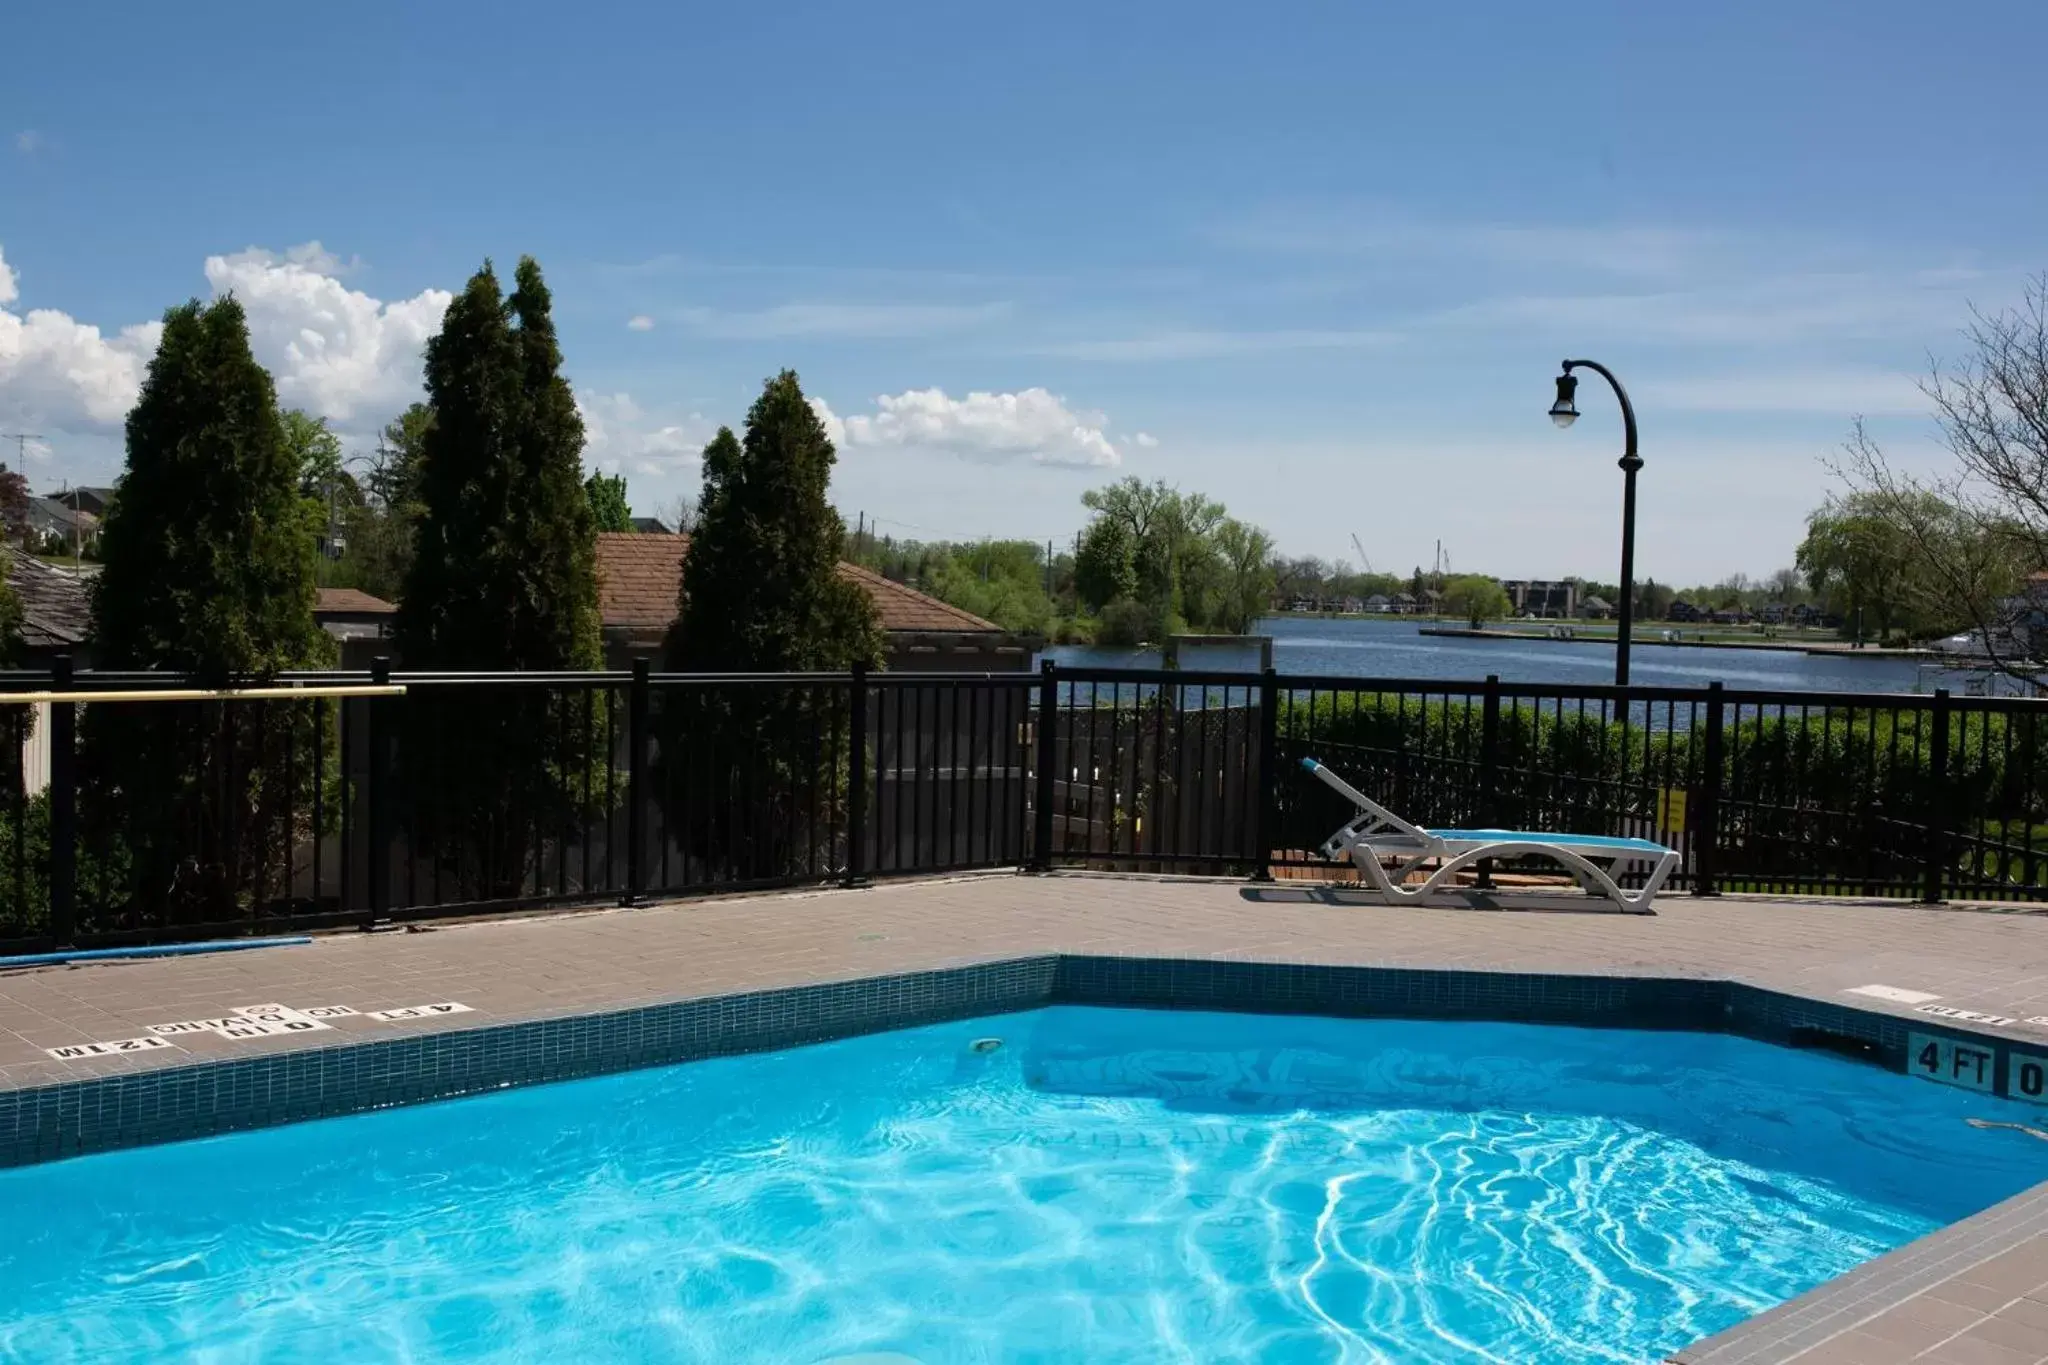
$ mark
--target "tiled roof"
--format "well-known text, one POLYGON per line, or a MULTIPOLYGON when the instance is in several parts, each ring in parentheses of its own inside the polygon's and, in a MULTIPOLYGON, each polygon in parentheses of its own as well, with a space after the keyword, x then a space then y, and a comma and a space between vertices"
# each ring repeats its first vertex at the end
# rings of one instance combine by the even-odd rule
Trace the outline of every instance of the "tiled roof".
POLYGON ((19 598, 23 607, 22 638, 31 647, 55 648, 82 644, 90 634, 90 576, 54 566, 9 546, 6 552, 6 579, 19 598))
MULTIPOLYGON (((599 533, 597 558, 602 623, 606 628, 664 632, 675 616, 676 594, 689 536, 669 534, 599 533)), ((855 565, 841 561, 839 575, 867 590, 884 630, 896 633, 998 633, 1001 627, 855 565)))
POLYGON ((379 614, 395 614, 397 609, 394 604, 357 589, 349 588, 318 588, 315 608, 316 613, 379 614))
POLYGON ((605 627, 664 632, 675 616, 681 564, 688 547, 688 536, 607 532, 596 537, 601 620, 605 627))
POLYGON ((892 581, 866 568, 842 561, 838 566, 840 576, 863 587, 874 601, 883 629, 894 632, 939 632, 954 633, 1001 630, 996 625, 933 597, 892 581))

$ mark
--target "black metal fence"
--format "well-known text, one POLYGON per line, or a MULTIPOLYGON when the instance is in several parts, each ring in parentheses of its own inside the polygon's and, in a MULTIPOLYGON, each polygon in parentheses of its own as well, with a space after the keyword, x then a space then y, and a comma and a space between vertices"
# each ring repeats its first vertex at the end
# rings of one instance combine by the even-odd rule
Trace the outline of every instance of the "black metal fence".
POLYGON ((1659 838, 1683 853, 1675 889, 2048 900, 2048 703, 2014 699, 1315 678, 1258 674, 1044 669, 1040 674, 667 676, 635 673, 293 676, 286 684, 347 694, 187 700, 90 700, 94 693, 163 691, 189 685, 157 674, 8 675, 0 693, 56 692, 80 699, 0 707, 0 952, 361 924, 550 904, 627 903, 662 896, 967 869, 1084 867, 1251 876, 1315 875, 1318 846, 1351 812, 1299 764, 1313 756, 1411 820, 1434 827, 1503 827, 1659 838), (403 685, 403 695, 358 695, 379 682, 403 685))

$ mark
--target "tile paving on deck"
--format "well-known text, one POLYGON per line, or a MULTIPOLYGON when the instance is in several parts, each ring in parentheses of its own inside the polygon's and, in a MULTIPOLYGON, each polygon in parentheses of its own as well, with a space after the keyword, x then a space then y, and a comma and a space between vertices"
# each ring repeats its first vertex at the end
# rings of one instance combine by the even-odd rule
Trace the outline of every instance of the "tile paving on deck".
MULTIPOLYGON (((323 935, 307 946, 0 971, 0 1091, 272 1053, 1053 954, 1728 980, 1927 1023, 1910 1004, 1844 992, 1875 983, 1938 997, 1942 1005, 2013 1019, 2001 1036, 2048 1046, 2048 917, 2030 910, 1927 908, 1891 903, 1665 897, 1654 916, 1382 907, 1357 891, 1290 883, 1267 887, 1197 879, 1003 875, 440 924, 419 932, 323 935), (152 1024, 212 1017, 273 1001, 296 1008, 342 1004, 359 1011, 320 1031, 236 1040, 209 1033, 177 1034, 174 1047, 60 1062, 46 1049, 146 1036, 152 1024), (470 1012, 434 1018, 371 1021, 368 1011, 460 1001, 470 1012)), ((2042 1187, 1902 1249, 1673 1358, 1689 1365, 1917 1361, 1940 1365, 2048 1361, 2048 1187, 2042 1187)))

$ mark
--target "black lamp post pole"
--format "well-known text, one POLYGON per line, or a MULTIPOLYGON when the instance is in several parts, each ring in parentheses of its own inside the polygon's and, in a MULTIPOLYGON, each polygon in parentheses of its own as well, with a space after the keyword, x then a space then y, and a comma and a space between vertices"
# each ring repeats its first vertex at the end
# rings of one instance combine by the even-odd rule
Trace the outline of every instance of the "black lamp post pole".
POLYGON ((1637 474, 1643 463, 1638 454, 1637 428, 1632 406, 1624 387, 1611 371, 1597 362, 1581 359, 1564 361, 1563 368, 1566 374, 1580 367, 1595 371, 1606 379, 1618 398, 1624 424, 1625 450, 1618 464, 1625 477, 1622 536, 1615 679, 1616 685, 1625 687, 1629 682, 1631 638, 1634 614, 1634 542, 1637 474))

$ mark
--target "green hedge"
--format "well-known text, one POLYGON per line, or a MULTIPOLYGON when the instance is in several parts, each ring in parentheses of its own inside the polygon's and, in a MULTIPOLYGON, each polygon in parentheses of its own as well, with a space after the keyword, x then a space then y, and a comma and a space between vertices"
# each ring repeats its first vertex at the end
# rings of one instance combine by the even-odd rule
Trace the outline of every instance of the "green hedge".
MULTIPOLYGON (((1951 712, 1945 802, 1935 780, 1932 711, 1925 706, 1889 711, 1731 715, 1724 733, 1720 780, 1724 858, 1760 873, 1840 859, 1852 850, 1869 865, 1834 869, 1829 875, 1898 875, 1899 862, 1924 857, 1927 827, 1937 818, 1962 837, 2027 847, 2033 826, 2048 819, 2048 725, 2029 714, 1951 712)), ((1488 812, 1481 791, 1483 704, 1479 699, 1428 699, 1369 693, 1285 697, 1278 717, 1281 802, 1290 847, 1323 822, 1317 842, 1342 818, 1343 804, 1295 766, 1302 757, 1316 757, 1408 818, 1434 825, 1486 820, 1610 834, 1623 822, 1652 820, 1660 790, 1675 787, 1697 793, 1706 786, 1704 728, 1653 730, 1592 710, 1502 700, 1496 750, 1496 805, 1488 812)), ((1978 853, 1964 858, 1981 873, 1988 860, 1978 853)))

